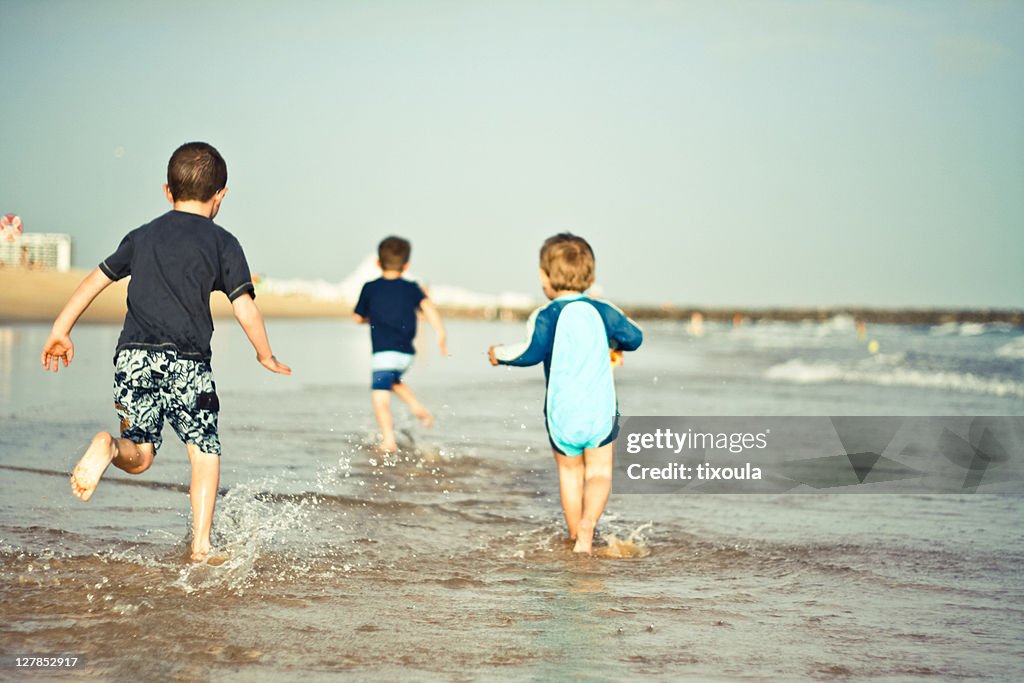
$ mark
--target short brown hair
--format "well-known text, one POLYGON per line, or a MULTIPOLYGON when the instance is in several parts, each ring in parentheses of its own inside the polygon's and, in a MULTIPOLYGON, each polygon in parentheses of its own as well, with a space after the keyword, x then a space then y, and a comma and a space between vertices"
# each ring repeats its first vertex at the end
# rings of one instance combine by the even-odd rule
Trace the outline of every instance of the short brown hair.
POLYGON ((408 263, 411 252, 411 245, 409 241, 405 239, 393 236, 389 236, 380 242, 378 249, 378 255, 382 270, 400 270, 408 263))
POLYGON ((172 197, 177 201, 196 200, 206 202, 227 185, 227 169, 225 160, 214 147, 204 142, 191 142, 180 146, 172 155, 168 163, 167 182, 172 197))
POLYGON ((540 252, 540 267, 548 277, 552 288, 556 291, 584 291, 593 284, 595 276, 595 259, 592 249, 584 238, 569 233, 561 233, 548 238, 544 243, 540 252))

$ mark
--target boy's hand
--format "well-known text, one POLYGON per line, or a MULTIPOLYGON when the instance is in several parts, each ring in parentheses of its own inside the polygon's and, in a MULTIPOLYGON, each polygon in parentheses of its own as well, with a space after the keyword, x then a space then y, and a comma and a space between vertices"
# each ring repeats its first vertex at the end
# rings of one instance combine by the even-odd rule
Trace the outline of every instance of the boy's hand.
POLYGON ((66 368, 72 362, 74 355, 74 347, 70 337, 70 332, 81 315, 101 292, 113 282, 99 267, 84 278, 61 311, 51 328, 51 332, 42 350, 41 361, 44 370, 58 371, 61 358, 66 368))
POLYGON ((488 351, 488 355, 489 361, 492 366, 498 366, 499 364, 495 354, 495 349, 496 347, 492 345, 488 351))
POLYGON ((41 356, 41 363, 44 370, 51 370, 56 373, 59 369, 60 361, 62 358, 66 368, 74 358, 74 347, 69 335, 57 335, 51 334, 45 344, 41 356))
POLYGON ((278 361, 275 356, 272 355, 268 358, 258 358, 258 360, 264 367, 272 372, 280 374, 291 375, 292 371, 290 367, 278 361))
POLYGON ((442 356, 446 357, 450 355, 448 350, 446 338, 445 336, 438 336, 438 345, 442 356))

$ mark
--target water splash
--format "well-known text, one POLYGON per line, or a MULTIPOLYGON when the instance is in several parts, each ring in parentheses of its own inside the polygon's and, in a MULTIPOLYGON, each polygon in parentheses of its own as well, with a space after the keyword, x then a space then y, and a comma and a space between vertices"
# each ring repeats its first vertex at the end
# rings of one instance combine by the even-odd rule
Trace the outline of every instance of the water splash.
MULTIPOLYGON (((632 529, 611 517, 599 526, 599 537, 595 539, 593 555, 601 559, 639 559, 651 555, 652 551, 645 533, 653 529, 653 522, 647 522, 632 529)), ((513 540, 509 545, 509 536, 495 541, 510 546, 507 556, 514 559, 537 560, 543 557, 567 553, 571 553, 573 545, 566 534, 564 527, 560 523, 552 521, 531 530, 517 534, 509 533, 513 540)))
POLYGON ((647 557, 652 553, 651 549, 643 532, 653 529, 653 522, 649 522, 632 529, 624 539, 613 533, 602 536, 607 545, 595 547, 594 556, 604 559, 637 559, 647 557))
POLYGON ((269 478, 235 485, 219 503, 213 526, 214 551, 206 562, 191 564, 180 570, 176 586, 189 593, 199 590, 223 587, 240 595, 262 576, 275 580, 290 574, 303 573, 309 569, 310 554, 290 551, 285 543, 291 533, 300 533, 308 527, 320 500, 317 496, 304 496, 286 499, 266 492, 274 490, 277 479, 269 478), (270 563, 260 563, 261 558, 270 558, 270 563), (274 550, 272 557, 267 553, 274 550))

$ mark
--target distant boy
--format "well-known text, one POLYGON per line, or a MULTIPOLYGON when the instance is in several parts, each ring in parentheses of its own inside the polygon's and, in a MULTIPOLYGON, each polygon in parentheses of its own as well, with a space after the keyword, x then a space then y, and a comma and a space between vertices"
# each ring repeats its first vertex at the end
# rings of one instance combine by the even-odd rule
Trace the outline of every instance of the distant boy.
POLYGON ((382 271, 381 277, 364 285, 354 310, 353 318, 359 323, 369 323, 372 343, 372 399, 375 416, 382 434, 381 451, 392 452, 397 450, 390 404, 392 392, 407 404, 415 416, 427 427, 432 427, 433 418, 402 379, 402 375, 411 365, 415 352, 413 344, 417 326, 417 311, 422 311, 437 335, 437 341, 442 355, 447 356, 446 333, 439 312, 417 283, 402 278, 409 265, 411 246, 407 240, 394 236, 383 239, 378 248, 378 265, 382 271))
POLYGON ((212 291, 223 291, 233 304, 234 314, 257 352, 257 360, 272 373, 291 374, 290 368, 277 360, 271 352, 262 317, 253 300, 255 294, 247 262, 237 239, 213 221, 227 192, 227 165, 215 148, 198 141, 180 146, 170 158, 164 191, 174 210, 129 233, 110 257, 82 281, 57 318, 40 357, 44 369, 58 370, 61 359, 67 367, 75 355, 69 332, 97 295, 113 282, 130 275, 127 297, 128 309, 115 353, 114 402, 120 421, 120 439, 104 431, 97 434, 71 476, 72 493, 88 502, 110 463, 132 475, 148 470, 162 442, 161 431, 165 418, 185 444, 192 468, 190 495, 193 518, 192 561, 204 561, 211 549, 210 533, 219 480, 221 446, 218 433, 219 402, 210 366, 213 325, 209 301, 212 291))
POLYGON ((516 346, 493 346, 488 350, 491 365, 531 366, 543 362, 546 381, 545 419, 549 438, 558 470, 561 501, 570 537, 575 540, 574 552, 591 553, 595 526, 602 514, 610 493, 614 442, 618 433, 618 413, 612 366, 621 356, 621 351, 635 351, 642 342, 642 330, 618 309, 607 302, 590 299, 582 293, 594 283, 595 259, 591 246, 582 238, 566 232, 547 239, 540 252, 540 280, 544 293, 552 301, 531 314, 527 323, 528 341, 516 346))

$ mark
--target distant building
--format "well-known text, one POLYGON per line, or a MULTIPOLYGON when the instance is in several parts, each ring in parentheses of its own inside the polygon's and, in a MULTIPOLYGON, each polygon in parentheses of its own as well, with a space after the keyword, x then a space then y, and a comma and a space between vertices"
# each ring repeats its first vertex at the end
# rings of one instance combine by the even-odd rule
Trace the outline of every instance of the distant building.
POLYGON ((7 267, 68 271, 71 267, 71 236, 66 234, 34 233, 23 233, 12 242, 0 238, 0 267, 7 267))

